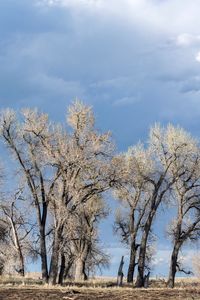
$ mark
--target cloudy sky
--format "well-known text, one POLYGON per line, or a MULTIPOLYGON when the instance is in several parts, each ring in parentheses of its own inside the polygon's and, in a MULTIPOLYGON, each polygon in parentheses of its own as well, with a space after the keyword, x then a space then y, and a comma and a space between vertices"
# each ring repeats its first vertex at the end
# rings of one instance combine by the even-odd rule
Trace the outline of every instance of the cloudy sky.
MULTIPOLYGON (((93 106, 97 119, 97 126, 103 130, 110 129, 120 151, 135 143, 139 140, 145 140, 148 134, 149 127, 156 122, 179 124, 197 136, 200 135, 200 20, 200 5, 199 0, 46 0, 0 0, 0 104, 1 108, 9 106, 18 109, 25 106, 37 107, 49 113, 52 119, 63 121, 65 108, 73 99, 78 98, 93 106)), ((161 264, 162 257, 170 248, 170 244, 163 238, 158 246, 160 253, 155 264, 161 264)), ((117 256, 124 251, 114 238, 109 247, 114 249, 117 256)), ((157 272, 167 272, 162 268, 157 272)), ((155 224, 162 224, 162 219, 155 224)), ((102 231, 106 230, 103 225, 102 231)))

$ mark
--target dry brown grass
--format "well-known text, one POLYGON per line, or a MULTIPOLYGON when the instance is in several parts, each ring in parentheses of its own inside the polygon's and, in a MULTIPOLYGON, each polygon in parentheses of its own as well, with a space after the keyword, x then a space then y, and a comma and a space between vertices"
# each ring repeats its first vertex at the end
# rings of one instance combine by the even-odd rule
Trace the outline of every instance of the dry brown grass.
POLYGON ((116 280, 108 278, 106 279, 99 279, 91 280, 86 284, 82 282, 75 283, 73 282, 68 282, 68 286, 62 287, 51 287, 47 285, 32 285, 21 284, 14 282, 6 283, 1 282, 0 289, 0 300, 72 300, 128 300, 162 300, 166 299, 173 300, 200 300, 200 280, 196 279, 178 279, 176 285, 176 289, 166 289, 164 280, 152 280, 150 288, 146 289, 136 289, 131 286, 126 285, 121 288, 114 286, 115 281, 116 280), (113 285, 112 287, 109 287, 109 283, 113 285))
POLYGON ((181 300, 196 300, 200 299, 200 289, 192 288, 181 288, 169 289, 163 288, 155 289, 144 289, 122 288, 57 288, 43 288, 29 287, 7 288, 3 287, 5 288, 0 288, 0 300, 65 300, 98 300, 96 299, 107 300, 111 299, 114 300, 146 300, 144 299, 153 300, 176 299, 181 300))

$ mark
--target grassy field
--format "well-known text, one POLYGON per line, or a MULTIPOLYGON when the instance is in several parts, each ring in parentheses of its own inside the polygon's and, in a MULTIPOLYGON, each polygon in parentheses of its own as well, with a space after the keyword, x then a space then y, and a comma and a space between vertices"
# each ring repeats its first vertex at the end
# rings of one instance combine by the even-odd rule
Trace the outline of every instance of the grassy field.
POLYGON ((96 281, 91 281, 86 284, 81 282, 76 284, 70 282, 64 287, 51 287, 38 284, 30 285, 30 281, 27 281, 22 284, 18 280, 8 282, 4 280, 0 282, 0 300, 65 300, 95 300, 99 299, 106 300, 157 300, 171 299, 178 300, 200 300, 200 281, 191 279, 178 280, 177 283, 176 288, 170 289, 165 288, 164 281, 151 281, 151 286, 147 289, 136 289, 130 286, 119 287, 112 286, 113 282, 94 280, 96 281))
POLYGON ((107 300, 146 300, 144 299, 153 300, 175 299, 182 300, 194 300, 200 299, 200 289, 192 288, 176 288, 172 290, 160 288, 161 289, 144 289, 120 288, 61 288, 63 289, 55 288, 46 288, 24 287, 10 288, 6 287, 2 287, 0 290, 0 300, 65 300, 94 300, 98 299, 107 300))

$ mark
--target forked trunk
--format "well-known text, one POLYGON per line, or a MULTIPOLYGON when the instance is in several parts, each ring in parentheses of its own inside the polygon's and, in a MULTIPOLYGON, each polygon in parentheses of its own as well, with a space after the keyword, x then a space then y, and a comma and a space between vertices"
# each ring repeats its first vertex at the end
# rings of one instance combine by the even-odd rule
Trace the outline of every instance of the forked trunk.
POLYGON ((155 215, 155 211, 156 210, 152 211, 144 227, 144 231, 142 236, 142 240, 141 240, 139 253, 138 266, 138 271, 137 278, 135 286, 138 287, 144 287, 145 280, 144 279, 145 263, 146 257, 146 253, 147 243, 151 227, 154 215, 155 215))
POLYGON ((135 238, 132 242, 131 247, 130 257, 128 271, 127 278, 127 282, 129 283, 133 283, 134 272, 135 270, 136 262, 135 264, 136 260, 137 246, 136 247, 135 238))
POLYGON ((178 242, 176 241, 174 245, 174 246, 171 257, 170 268, 169 275, 167 283, 167 287, 172 288, 174 287, 175 281, 175 277, 177 270, 177 264, 179 251, 181 246, 180 242, 178 242))
POLYGON ((60 247, 61 233, 61 229, 57 229, 55 232, 53 245, 52 252, 50 267, 49 276, 49 284, 54 285, 57 283, 58 269, 59 260, 60 252, 60 247))
POLYGON ((154 218, 157 210, 161 202, 163 197, 167 190, 167 189, 164 190, 159 197, 157 197, 158 191, 161 185, 163 178, 160 178, 159 183, 158 183, 153 195, 151 203, 151 210, 146 222, 144 228, 140 245, 139 257, 138 262, 138 271, 136 283, 135 287, 144 287, 145 282, 144 277, 145 266, 146 258, 146 253, 147 243, 152 224, 154 218))
POLYGON ((135 286, 138 287, 144 287, 144 276, 145 264, 146 250, 146 246, 148 237, 148 233, 146 231, 145 234, 144 234, 140 245, 140 249, 138 263, 138 273, 136 282, 135 286))

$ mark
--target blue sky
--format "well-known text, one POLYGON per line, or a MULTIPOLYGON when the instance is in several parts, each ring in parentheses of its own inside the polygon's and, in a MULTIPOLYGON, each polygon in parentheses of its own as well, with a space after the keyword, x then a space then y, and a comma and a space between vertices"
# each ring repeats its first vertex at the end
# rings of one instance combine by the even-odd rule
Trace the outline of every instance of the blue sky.
MULTIPOLYGON (((104 130, 111 129, 119 151, 126 150, 128 146, 147 138, 149 127, 156 122, 179 124, 199 137, 200 103, 200 9, 199 0, 44 0, 0 0, 0 108, 11 107, 18 109, 25 106, 37 107, 49 113, 52 119, 64 122, 64 112, 67 106, 73 99, 78 98, 93 106, 97 119, 97 126, 104 130)), ((162 256, 169 254, 170 244, 162 234, 158 246, 159 254, 155 263, 155 273, 167 273, 166 265, 162 263, 162 256)), ((111 239, 107 233, 105 240, 108 248, 114 248, 113 263, 110 274, 115 273, 117 257, 124 251, 115 238, 111 239)), ((158 236, 164 227, 164 222, 161 218, 156 220, 155 229, 158 236)), ((103 235, 112 219, 111 216, 101 229, 103 235)), ((165 215, 164 220, 170 217, 165 215)))

